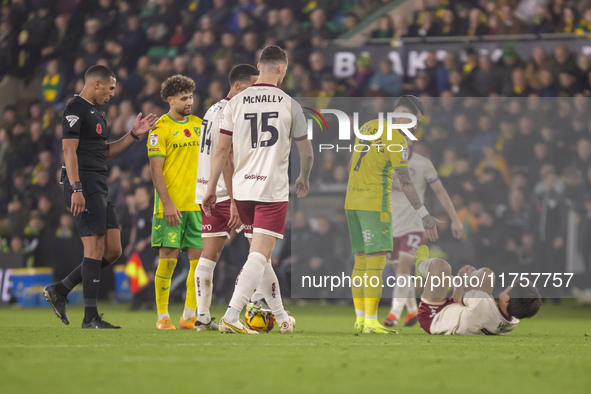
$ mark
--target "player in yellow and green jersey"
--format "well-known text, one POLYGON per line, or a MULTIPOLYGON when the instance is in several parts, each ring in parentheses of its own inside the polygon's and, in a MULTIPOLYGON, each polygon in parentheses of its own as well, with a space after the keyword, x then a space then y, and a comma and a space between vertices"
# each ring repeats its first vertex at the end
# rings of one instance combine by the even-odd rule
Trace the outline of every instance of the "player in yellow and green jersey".
MULTIPOLYGON (((352 292, 357 319, 354 328, 355 333, 379 333, 386 334, 395 332, 384 327, 377 321, 377 310, 382 290, 382 274, 386 261, 386 254, 393 250, 392 223, 391 200, 392 176, 395 171, 399 178, 402 189, 422 220, 429 239, 433 241, 437 239, 436 221, 426 210, 411 180, 408 168, 408 148, 405 137, 401 132, 393 131, 391 140, 387 139, 387 126, 384 120, 382 137, 374 140, 355 139, 355 150, 351 162, 345 205, 346 214, 355 263, 352 278, 352 292)), ((394 112, 414 114, 419 122, 425 111, 424 106, 416 96, 403 96, 395 103, 394 112)), ((360 134, 369 136, 377 134, 380 125, 377 119, 368 122, 361 127, 360 134)), ((401 117, 396 119, 394 123, 401 124, 408 123, 408 118, 401 117)), ((408 130, 415 131, 416 127, 408 130)))
POLYGON ((199 205, 195 203, 195 195, 201 123, 201 119, 190 114, 193 102, 194 82, 190 79, 181 75, 176 75, 167 79, 162 85, 161 98, 170 104, 170 111, 160 118, 151 132, 147 145, 153 182, 156 190, 155 195, 152 229, 152 247, 159 248, 159 262, 155 278, 155 289, 158 317, 156 327, 167 331, 175 328, 170 319, 168 308, 171 279, 180 250, 186 250, 190 261, 190 268, 186 283, 187 290, 185 308, 180 320, 180 329, 193 329, 197 319, 195 315, 196 301, 194 274, 202 249, 201 224, 201 214, 199 205))

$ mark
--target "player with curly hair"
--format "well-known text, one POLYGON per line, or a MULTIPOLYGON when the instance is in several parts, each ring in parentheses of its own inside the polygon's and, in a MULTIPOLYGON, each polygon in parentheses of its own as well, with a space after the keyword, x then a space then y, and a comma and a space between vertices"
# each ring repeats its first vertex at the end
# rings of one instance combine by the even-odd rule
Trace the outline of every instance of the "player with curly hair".
POLYGON ((191 114, 195 84, 191 79, 181 75, 176 75, 167 79, 162 85, 160 97, 170 105, 170 111, 161 117, 151 131, 147 146, 153 183, 156 187, 152 228, 152 247, 159 248, 159 262, 155 277, 155 289, 158 319, 156 327, 163 330, 171 330, 176 328, 171 322, 168 310, 170 288, 172 275, 177 263, 179 251, 186 250, 190 261, 190 268, 186 282, 187 291, 184 312, 180 319, 180 329, 194 329, 196 318, 196 300, 194 274, 202 249, 201 229, 202 225, 200 207, 195 201, 195 194, 202 119, 191 114))

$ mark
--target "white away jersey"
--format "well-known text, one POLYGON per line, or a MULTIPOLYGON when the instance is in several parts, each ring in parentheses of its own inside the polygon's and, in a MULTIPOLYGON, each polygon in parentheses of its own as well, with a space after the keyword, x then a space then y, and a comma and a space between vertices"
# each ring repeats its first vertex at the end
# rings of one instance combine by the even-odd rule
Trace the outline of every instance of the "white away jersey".
MULTIPOLYGON (((399 237, 412 232, 424 232, 422 220, 410 203, 401 188, 398 177, 394 176, 392 188, 391 201, 392 223, 392 231, 393 237, 399 237)), ((411 151, 408 163, 411 180, 423 202, 427 185, 432 183, 439 179, 437 172, 430 160, 423 156, 411 151)))
POLYGON ((266 84, 254 84, 231 99, 224 109, 220 122, 220 132, 233 136, 234 161, 235 169, 233 177, 233 196, 237 201, 282 202, 288 201, 289 195, 288 166, 292 138, 299 140, 307 138, 307 130, 306 121, 300 105, 288 95, 275 86, 266 84))
POLYGON ((505 335, 513 330, 520 321, 512 316, 509 320, 503 316, 495 300, 485 292, 477 290, 473 290, 466 293, 463 299, 463 305, 456 303, 447 306, 435 315, 430 328, 431 334, 460 335, 505 335))
MULTIPOLYGON (((206 113, 202 122, 202 126, 197 179, 195 197, 196 203, 201 204, 206 194, 210 176, 211 166, 211 161, 219 140, 220 128, 220 116, 230 99, 225 98, 211 106, 206 113)), ((217 201, 218 203, 229 199, 228 191, 222 174, 219 179, 216 190, 217 201)))

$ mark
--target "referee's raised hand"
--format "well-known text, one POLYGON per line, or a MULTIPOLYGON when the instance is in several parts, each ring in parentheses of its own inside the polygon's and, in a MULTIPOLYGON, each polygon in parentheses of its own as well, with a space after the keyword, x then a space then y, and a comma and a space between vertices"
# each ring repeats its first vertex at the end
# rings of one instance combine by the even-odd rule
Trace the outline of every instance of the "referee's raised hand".
POLYGON ((141 111, 136 118, 134 122, 132 130, 134 134, 138 135, 142 135, 153 129, 155 124, 158 119, 157 115, 151 113, 146 116, 143 120, 141 111))

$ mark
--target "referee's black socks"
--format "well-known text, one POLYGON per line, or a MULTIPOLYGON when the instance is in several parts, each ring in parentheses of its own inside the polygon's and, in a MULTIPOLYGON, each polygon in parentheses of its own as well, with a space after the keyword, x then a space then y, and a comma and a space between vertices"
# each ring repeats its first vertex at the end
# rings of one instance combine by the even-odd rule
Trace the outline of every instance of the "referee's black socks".
MULTIPOLYGON (((69 275, 60 282, 56 283, 56 291, 62 296, 66 297, 73 288, 77 285, 82 282, 82 269, 83 263, 82 263, 74 269, 69 275)), ((109 266, 111 263, 104 258, 103 257, 101 264, 101 269, 109 266)))
POLYGON ((102 261, 88 258, 85 257, 81 265, 81 271, 83 287, 83 294, 85 310, 84 322, 90 322, 93 318, 98 317, 97 300, 100 282, 100 274, 102 261))

